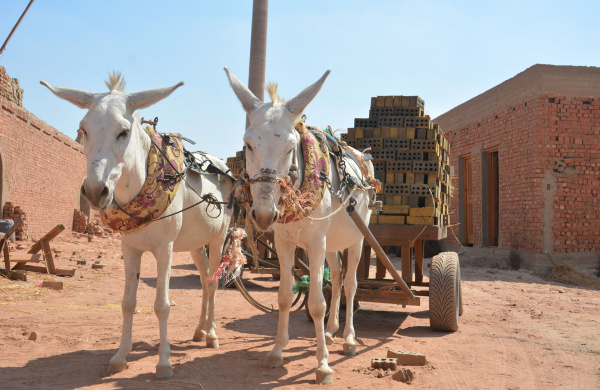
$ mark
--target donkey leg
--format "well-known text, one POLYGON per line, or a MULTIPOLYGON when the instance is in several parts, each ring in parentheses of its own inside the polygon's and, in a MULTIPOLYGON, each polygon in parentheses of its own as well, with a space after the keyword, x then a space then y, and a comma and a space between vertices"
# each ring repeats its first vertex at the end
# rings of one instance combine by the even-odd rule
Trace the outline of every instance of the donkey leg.
POLYGON ((362 249, 363 240, 360 241, 348 248, 348 263, 344 282, 346 302, 346 323, 343 336, 344 337, 343 352, 346 355, 354 356, 356 354, 355 333, 353 323, 354 305, 354 301, 357 285, 357 280, 356 273, 362 249))
POLYGON ((158 245, 153 252, 157 262, 157 279, 156 296, 154 304, 154 310, 159 322, 160 338, 159 351, 158 349, 159 359, 156 369, 155 375, 157 379, 166 380, 172 377, 173 373, 173 369, 169 361, 170 351, 170 346, 168 340, 167 327, 167 323, 170 312, 169 289, 170 275, 172 256, 173 243, 169 242, 168 244, 158 245))
POLYGON ((289 324, 289 313, 293 299, 293 291, 292 293, 293 279, 292 269, 294 262, 294 258, 295 246, 280 241, 275 242, 276 248, 280 263, 280 285, 278 293, 278 303, 279 311, 278 328, 274 347, 267 355, 265 362, 263 366, 269 368, 280 367, 283 363, 282 352, 289 340, 289 334, 288 330, 289 324))
MULTIPOLYGON (((219 343, 216 331, 215 313, 216 293, 218 286, 218 280, 207 279, 204 283, 207 293, 207 298, 208 302, 207 309, 207 315, 206 330, 207 334, 206 341, 206 346, 209 348, 219 349, 219 343)), ((213 275, 217 272, 220 263, 226 231, 226 229, 221 236, 209 243, 209 277, 213 275)))
POLYGON ((321 240, 316 240, 308 251, 310 262, 309 309, 314 322, 317 343, 316 356, 318 364, 316 372, 316 384, 331 384, 333 380, 333 371, 328 365, 328 361, 329 353, 326 344, 324 328, 324 318, 326 311, 326 305, 322 290, 325 252, 325 234, 321 240))
POLYGON ((141 258, 142 253, 127 247, 123 246, 122 250, 123 252, 125 276, 125 285, 121 304, 123 319, 121 341, 118 351, 111 359, 109 364, 108 373, 112 374, 120 372, 127 368, 126 356, 132 349, 132 332, 133 316, 136 306, 136 294, 139 281, 141 258))
POLYGON ((341 291, 341 259, 337 252, 331 252, 326 254, 326 258, 330 269, 330 278, 332 286, 331 304, 330 307, 329 316, 325 332, 326 345, 330 345, 333 344, 334 340, 333 334, 339 329, 339 311, 341 291))
POLYGON ((204 341, 206 338, 206 327, 208 312, 208 293, 206 285, 206 279, 208 275, 209 265, 208 257, 206 254, 205 247, 191 251, 191 255, 200 275, 200 280, 203 288, 202 295, 201 311, 198 325, 195 330, 193 338, 193 341, 198 342, 204 341))

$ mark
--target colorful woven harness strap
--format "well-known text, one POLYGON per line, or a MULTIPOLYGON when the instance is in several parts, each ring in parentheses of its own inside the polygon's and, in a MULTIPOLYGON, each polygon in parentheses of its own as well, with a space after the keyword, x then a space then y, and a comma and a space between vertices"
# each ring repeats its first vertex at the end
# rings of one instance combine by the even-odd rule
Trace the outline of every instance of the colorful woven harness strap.
POLYGON ((280 223, 288 223, 297 221, 303 218, 317 208, 321 201, 326 190, 326 184, 323 178, 329 176, 330 166, 330 161, 327 147, 322 140, 314 135, 308 130, 303 121, 297 124, 295 128, 300 133, 304 162, 304 177, 299 190, 287 196, 294 198, 293 207, 287 207, 282 211, 278 221, 280 223))
POLYGON ((178 173, 184 170, 184 151, 181 139, 176 137, 161 136, 151 126, 147 126, 145 130, 152 140, 147 161, 147 177, 139 194, 130 202, 123 206, 117 206, 115 202, 107 209, 101 211, 101 218, 104 224, 112 230, 125 233, 137 230, 145 226, 162 215, 170 205, 176 194, 181 180, 178 173))

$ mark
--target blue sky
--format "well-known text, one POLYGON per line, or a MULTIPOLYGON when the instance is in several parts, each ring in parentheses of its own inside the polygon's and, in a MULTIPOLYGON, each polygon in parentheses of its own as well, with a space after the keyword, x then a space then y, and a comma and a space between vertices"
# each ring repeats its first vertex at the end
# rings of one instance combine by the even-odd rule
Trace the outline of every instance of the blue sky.
MULTIPOLYGON (((333 70, 320 93, 306 110, 308 123, 321 127, 330 125, 335 129, 353 127, 354 118, 367 117, 372 95, 418 95, 425 100, 426 113, 435 117, 498 84, 535 64, 600 66, 600 53, 598 49, 600 2, 530 1, 491 1, 315 0, 297 1, 271 0, 269 6, 266 80, 279 82, 280 96, 290 99, 329 69, 333 70)), ((38 82, 42 79, 54 85, 103 93, 108 71, 120 70, 126 78, 128 92, 168 86, 184 80, 185 85, 168 98, 140 112, 146 118, 160 117, 159 130, 180 132, 198 143, 189 149, 205 151, 225 159, 241 149, 246 116, 228 84, 223 67, 228 66, 245 83, 248 78, 252 1, 142 0, 36 0, 0 57, 0 63, 24 88, 24 107, 46 122, 73 138, 85 111, 57 98, 38 82)), ((0 39, 3 43, 27 4, 28 0, 0 0, 0 39)))

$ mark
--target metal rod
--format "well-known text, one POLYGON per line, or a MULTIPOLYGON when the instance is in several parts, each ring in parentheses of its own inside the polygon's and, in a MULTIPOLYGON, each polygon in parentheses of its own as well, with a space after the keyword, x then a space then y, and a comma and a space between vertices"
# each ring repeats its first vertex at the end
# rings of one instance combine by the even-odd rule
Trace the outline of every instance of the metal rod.
POLYGON ((346 209, 348 213, 367 241, 375 251, 379 259, 390 273, 404 293, 412 300, 418 300, 419 298, 414 295, 404 280, 399 274, 367 226, 361 218, 355 213, 354 206, 350 205, 346 209))
POLYGON ((35 0, 30 0, 30 1, 26 8, 17 22, 9 34, 7 38, 4 43, 0 49, 0 54, 2 54, 10 39, 24 17, 27 12, 34 1, 35 0))

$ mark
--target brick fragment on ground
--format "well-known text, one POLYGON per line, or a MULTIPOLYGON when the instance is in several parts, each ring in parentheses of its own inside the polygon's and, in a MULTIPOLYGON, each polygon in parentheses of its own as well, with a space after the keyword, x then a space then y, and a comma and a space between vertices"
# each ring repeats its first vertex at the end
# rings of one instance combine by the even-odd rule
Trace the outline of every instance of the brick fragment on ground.
POLYGON ((43 281, 42 283, 42 287, 44 287, 56 290, 62 290, 64 286, 63 283, 64 282, 56 281, 43 281))
POLYGON ((395 373, 392 377, 392 379, 406 383, 410 383, 414 378, 414 375, 410 369, 402 368, 400 370, 395 373))

